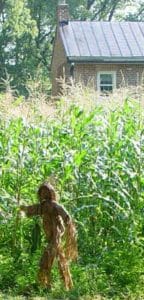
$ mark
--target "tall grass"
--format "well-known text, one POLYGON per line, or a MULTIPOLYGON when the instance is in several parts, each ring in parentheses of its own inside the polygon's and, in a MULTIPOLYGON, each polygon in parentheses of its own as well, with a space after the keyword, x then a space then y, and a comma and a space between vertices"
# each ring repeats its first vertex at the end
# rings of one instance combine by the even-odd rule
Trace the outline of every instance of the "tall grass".
POLYGON ((45 241, 39 219, 22 219, 19 213, 19 205, 32 203, 36 203, 36 190, 38 186, 44 179, 49 178, 56 187, 60 200, 71 213, 76 221, 78 233, 79 257, 77 263, 72 266, 72 270, 74 281, 74 289, 68 293, 63 290, 55 267, 53 271, 54 284, 52 292, 47 297, 61 299, 80 299, 84 296, 91 296, 93 300, 98 294, 104 299, 123 299, 129 297, 129 299, 140 299, 137 297, 144 297, 143 285, 144 281, 143 271, 144 265, 143 253, 144 245, 144 223, 143 219, 144 187, 144 114, 140 99, 134 100, 124 96, 119 103, 115 100, 101 99, 94 105, 91 100, 92 94, 82 90, 82 96, 80 91, 71 90, 71 99, 66 94, 60 103, 54 105, 44 102, 44 111, 40 110, 41 105, 40 101, 27 102, 26 105, 21 99, 19 104, 15 98, 3 104, 4 108, 8 103, 8 108, 1 110, 0 129, 0 167, 1 177, 0 200, 0 289, 4 291, 11 289, 18 293, 29 295, 32 291, 41 295, 45 292, 34 287, 38 263, 45 241), (74 92, 81 102, 74 102, 74 92), (29 115, 25 115, 25 110, 28 106, 29 115), (51 111, 50 115, 46 114, 51 111))

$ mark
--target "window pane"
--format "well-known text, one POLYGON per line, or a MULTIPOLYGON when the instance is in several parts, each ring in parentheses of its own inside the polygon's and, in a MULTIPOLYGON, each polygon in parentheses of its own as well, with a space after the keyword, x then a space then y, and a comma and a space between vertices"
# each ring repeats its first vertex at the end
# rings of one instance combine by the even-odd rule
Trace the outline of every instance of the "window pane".
POLYGON ((107 84, 113 85, 112 84, 112 74, 100 74, 100 84, 104 84, 102 85, 107 84))
POLYGON ((113 88, 112 85, 110 86, 101 86, 100 89, 102 91, 107 91, 112 92, 113 88))

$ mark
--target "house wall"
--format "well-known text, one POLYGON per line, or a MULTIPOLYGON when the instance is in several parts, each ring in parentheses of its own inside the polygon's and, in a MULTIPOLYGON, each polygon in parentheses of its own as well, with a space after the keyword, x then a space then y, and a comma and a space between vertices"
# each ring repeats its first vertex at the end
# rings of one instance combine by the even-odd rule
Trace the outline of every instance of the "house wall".
POLYGON ((68 66, 67 61, 64 48, 60 36, 59 30, 57 30, 55 40, 53 51, 53 55, 52 62, 51 70, 52 88, 52 95, 55 96, 60 92, 60 84, 59 79, 65 76, 65 74, 67 74, 68 70, 67 72, 68 66))
MULTIPOLYGON (((74 71, 74 78, 75 82, 79 82, 80 81, 85 85, 90 84, 88 85, 92 85, 95 89, 98 89, 97 84, 97 73, 103 71, 116 71, 116 86, 117 88, 130 86, 134 86, 141 85, 144 81, 144 65, 136 64, 130 64, 132 65, 126 64, 96 64, 92 63, 90 64, 75 64, 74 71)), ((70 67, 67 62, 64 50, 61 42, 60 37, 58 38, 56 45, 56 49, 54 57, 53 69, 52 71, 53 75, 52 84, 52 95, 57 95, 60 91, 60 85, 56 79, 63 76, 67 79, 70 77, 70 67)))
POLYGON ((90 64, 75 64, 74 74, 75 82, 82 81, 86 86, 88 83, 91 84, 97 89, 97 73, 101 71, 116 71, 116 87, 118 88, 128 86, 135 86, 141 84, 142 84, 144 73, 144 65, 136 64, 96 64, 92 63, 90 64))

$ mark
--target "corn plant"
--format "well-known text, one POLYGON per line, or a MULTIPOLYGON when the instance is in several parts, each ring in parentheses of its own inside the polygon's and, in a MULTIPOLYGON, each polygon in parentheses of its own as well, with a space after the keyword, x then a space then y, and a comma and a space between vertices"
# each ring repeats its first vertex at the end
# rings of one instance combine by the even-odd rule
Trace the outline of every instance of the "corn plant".
MULTIPOLYGON (((126 99, 122 106, 114 109, 106 110, 100 105, 88 113, 73 104, 60 118, 49 120, 41 118, 34 122, 26 122, 23 118, 0 120, 0 167, 1 177, 0 200, 0 227, 1 231, 0 242, 0 288, 5 289, 14 287, 17 291, 22 293, 35 282, 38 262, 40 255, 45 243, 40 219, 21 219, 19 212, 19 205, 37 202, 36 193, 39 183, 48 178, 53 178, 60 200, 71 213, 77 225, 78 235, 79 257, 77 263, 73 265, 73 274, 75 285, 71 295, 77 299, 82 295, 94 295, 99 293, 115 299, 119 295, 123 293, 137 295, 139 288, 143 294, 143 272, 144 262, 143 258, 144 238, 143 204, 144 200, 144 122, 143 111, 135 101, 126 99)), ((55 292, 58 298, 61 292, 59 279, 54 269, 54 276, 59 284, 55 288, 55 292)))

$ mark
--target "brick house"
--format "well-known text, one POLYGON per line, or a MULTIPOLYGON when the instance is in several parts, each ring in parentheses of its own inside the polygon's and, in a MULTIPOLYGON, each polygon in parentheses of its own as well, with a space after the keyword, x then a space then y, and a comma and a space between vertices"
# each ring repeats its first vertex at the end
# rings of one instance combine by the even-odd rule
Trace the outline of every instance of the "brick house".
POLYGON ((63 76, 67 79, 72 78, 77 82, 80 80, 85 84, 92 83, 97 91, 111 91, 124 85, 129 86, 135 86, 141 84, 143 80, 144 66, 144 22, 113 22, 79 21, 70 21, 69 18, 68 4, 62 4, 58 6, 57 17, 58 21, 54 45, 52 61, 52 94, 57 95, 60 90, 60 85, 57 79, 63 76))

